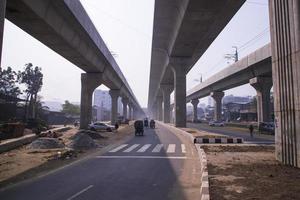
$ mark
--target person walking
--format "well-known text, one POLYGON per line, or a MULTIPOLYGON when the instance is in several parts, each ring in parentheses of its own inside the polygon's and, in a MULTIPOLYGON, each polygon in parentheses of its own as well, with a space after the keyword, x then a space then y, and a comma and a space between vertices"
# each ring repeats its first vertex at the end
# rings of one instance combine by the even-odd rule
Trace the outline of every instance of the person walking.
POLYGON ((251 138, 253 138, 253 132, 254 128, 252 124, 250 124, 249 129, 251 138))

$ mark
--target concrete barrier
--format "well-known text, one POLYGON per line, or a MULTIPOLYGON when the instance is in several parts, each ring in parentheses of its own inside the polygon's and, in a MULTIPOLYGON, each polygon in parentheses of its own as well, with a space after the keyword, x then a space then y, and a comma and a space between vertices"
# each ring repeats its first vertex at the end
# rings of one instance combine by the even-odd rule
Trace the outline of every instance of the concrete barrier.
POLYGON ((10 139, 3 141, 0 144, 0 153, 8 151, 19 147, 23 145, 31 143, 31 142, 37 138, 38 137, 34 134, 29 134, 31 135, 26 135, 18 138, 10 139))

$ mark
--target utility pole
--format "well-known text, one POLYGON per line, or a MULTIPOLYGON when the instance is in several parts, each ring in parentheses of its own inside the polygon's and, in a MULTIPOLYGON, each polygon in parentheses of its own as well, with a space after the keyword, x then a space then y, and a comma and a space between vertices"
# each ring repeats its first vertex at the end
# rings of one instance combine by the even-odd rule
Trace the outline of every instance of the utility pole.
POLYGON ((237 48, 238 50, 237 46, 235 46, 231 47, 235 49, 235 53, 233 54, 225 54, 224 58, 225 56, 225 59, 230 60, 234 60, 234 62, 237 62, 238 60, 238 52, 237 48))

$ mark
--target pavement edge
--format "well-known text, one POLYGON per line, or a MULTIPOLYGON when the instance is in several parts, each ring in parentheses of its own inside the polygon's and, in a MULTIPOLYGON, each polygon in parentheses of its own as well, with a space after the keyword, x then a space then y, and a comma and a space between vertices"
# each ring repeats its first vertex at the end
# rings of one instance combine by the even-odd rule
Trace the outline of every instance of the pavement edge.
POLYGON ((202 149, 200 144, 195 144, 194 141, 194 136, 193 136, 185 131, 165 123, 159 122, 157 120, 158 124, 159 124, 175 131, 175 132, 180 134, 187 138, 195 147, 198 153, 201 169, 201 175, 200 179, 203 181, 201 181, 201 185, 200 192, 201 200, 208 200, 210 199, 209 188, 208 171, 207 166, 207 159, 206 154, 203 149, 202 149))

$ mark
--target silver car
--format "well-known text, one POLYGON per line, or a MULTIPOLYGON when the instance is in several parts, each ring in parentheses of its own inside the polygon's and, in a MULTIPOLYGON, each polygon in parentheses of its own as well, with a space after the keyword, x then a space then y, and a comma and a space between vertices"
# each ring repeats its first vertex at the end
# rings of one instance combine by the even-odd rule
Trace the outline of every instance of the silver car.
POLYGON ((115 128, 115 127, 102 122, 95 122, 89 125, 89 129, 93 131, 106 131, 111 132, 116 129, 115 128))
POLYGON ((218 121, 210 121, 209 124, 209 126, 216 126, 223 127, 224 126, 224 122, 218 121))

